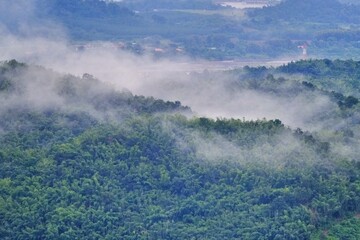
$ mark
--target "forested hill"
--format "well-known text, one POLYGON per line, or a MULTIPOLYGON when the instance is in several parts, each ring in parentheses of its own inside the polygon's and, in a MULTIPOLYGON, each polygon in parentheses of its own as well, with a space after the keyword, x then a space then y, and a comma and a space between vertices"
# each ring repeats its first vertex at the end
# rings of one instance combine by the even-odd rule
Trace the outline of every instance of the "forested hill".
MULTIPOLYGON (((80 1, 76 0, 75 1, 67 0, 38 0, 37 5, 43 8, 43 14, 48 14, 52 16, 65 17, 78 17, 101 18, 123 18, 127 17, 129 18, 135 14, 132 11, 113 2, 106 3, 105 1, 93 0, 80 1)), ((38 8, 39 10, 42 8, 38 8)))
POLYGON ((43 20, 57 23, 65 29, 67 34, 75 41, 85 41, 104 40, 125 41, 123 40, 135 41, 152 36, 163 37, 171 40, 178 39, 185 34, 189 34, 196 35, 202 32, 210 32, 217 31, 220 25, 224 25, 229 22, 218 16, 209 16, 168 10, 163 13, 157 9, 171 9, 179 7, 180 9, 205 8, 216 8, 211 1, 206 0, 202 1, 137 1, 115 2, 107 2, 99 0, 37 0, 35 7, 35 17, 43 20), (213 20, 218 19, 218 24, 213 20), (174 24, 178 25, 174 29, 174 24), (200 30, 201 26, 204 29, 200 30))
POLYGON ((75 40, 83 40, 86 35, 87 40, 110 39, 120 39, 125 31, 121 28, 126 28, 127 29, 137 27, 146 28, 144 19, 137 17, 133 11, 123 6, 120 6, 115 3, 108 3, 98 0, 88 0, 84 1, 78 0, 37 0, 34 7, 35 9, 34 18, 41 22, 52 22, 62 26, 66 29, 66 33, 70 35, 75 40))
POLYGON ((0 90, 3 97, 1 111, 17 110, 15 109, 28 111, 35 110, 52 112, 56 110, 67 112, 76 110, 91 114, 95 117, 114 120, 118 117, 122 117, 134 114, 146 114, 164 112, 191 112, 188 107, 181 106, 180 102, 166 102, 162 100, 148 97, 134 95, 129 91, 125 89, 121 92, 115 91, 111 85, 102 83, 89 74, 84 74, 81 78, 70 75, 62 75, 38 66, 29 66, 13 60, 3 63, 0 67, 0 90), (37 95, 41 93, 43 97, 37 95))
POLYGON ((288 74, 292 76, 300 75, 304 76, 306 80, 319 87, 325 89, 329 91, 333 91, 347 95, 351 95, 356 97, 360 97, 360 62, 351 60, 336 60, 332 61, 328 59, 316 59, 314 60, 304 60, 296 62, 292 62, 286 65, 282 66, 277 69, 277 72, 284 73, 288 74))
POLYGON ((210 0, 179 0, 175 1, 171 0, 150 0, 152 1, 146 0, 125 0, 120 3, 120 4, 130 8, 131 9, 139 10, 144 11, 151 11, 154 9, 175 9, 173 10, 180 9, 202 9, 200 10, 209 9, 216 9, 220 8, 220 6, 215 4, 214 1, 210 0))
POLYGON ((268 20, 268 22, 283 22, 281 21, 302 23, 304 24, 309 22, 314 23, 337 23, 341 22, 346 23, 360 23, 360 11, 358 6, 352 5, 343 4, 336 0, 283 0, 280 4, 261 9, 253 10, 249 16, 259 19, 263 18, 268 20))
POLYGON ((225 239, 322 239, 327 238, 356 239, 360 236, 358 214, 360 207, 360 163, 334 153, 335 142, 327 142, 308 132, 288 129, 278 120, 265 120, 249 121, 230 119, 186 118, 180 114, 189 110, 176 103, 135 96, 128 92, 118 92, 88 75, 80 78, 10 61, 0 65, 1 130, 0 135, 0 239, 225 239))

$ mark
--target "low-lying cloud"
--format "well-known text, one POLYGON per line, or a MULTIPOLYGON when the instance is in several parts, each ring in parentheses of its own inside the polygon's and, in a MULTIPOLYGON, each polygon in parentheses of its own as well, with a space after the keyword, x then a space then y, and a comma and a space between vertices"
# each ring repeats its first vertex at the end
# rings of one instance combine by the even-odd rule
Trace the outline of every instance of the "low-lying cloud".
MULTIPOLYGON (((199 116, 254 119, 281 119, 285 124, 295 128, 298 127, 311 129, 315 127, 309 125, 314 116, 334 108, 334 104, 326 96, 312 96, 301 94, 293 98, 284 97, 249 89, 230 89, 226 84, 227 78, 226 74, 220 75, 216 81, 194 76, 191 71, 202 72, 205 68, 212 69, 214 65, 205 61, 199 62, 186 57, 174 60, 168 59, 154 60, 150 55, 138 56, 117 48, 110 43, 89 43, 94 48, 89 48, 84 51, 78 51, 77 46, 67 39, 62 27, 44 19, 33 21, 35 1, 22 1, 18 0, 13 3, 6 1, 2 3, 1 9, 10 8, 6 15, 6 19, 17 19, 18 32, 11 31, 9 21, 3 23, 1 28, 0 51, 1 60, 13 59, 31 64, 41 65, 62 73, 69 73, 79 76, 88 73, 103 81, 111 84, 117 89, 128 89, 135 94, 139 94, 147 96, 152 96, 166 100, 179 101, 188 106, 199 116), (20 11, 19 6, 24 6, 26 10, 24 14, 20 11), (35 31, 31 34, 32 29, 42 29, 42 31, 35 31), (44 29, 48 30, 48 34, 44 34, 44 29)), ((44 91, 42 94, 44 98, 51 99, 44 91)))
MULTIPOLYGON (((39 65, 52 69, 60 73, 47 75, 35 68, 18 76, 25 84, 23 93, 15 95, 2 99, 3 104, 2 109, 27 105, 36 109, 59 108, 66 106, 68 108, 78 108, 102 119, 104 115, 90 105, 82 105, 78 103, 71 104, 62 96, 58 95, 56 82, 61 79, 62 74, 72 74, 79 77, 87 72, 107 84, 104 91, 127 89, 134 93, 174 101, 178 100, 192 109, 196 115, 214 118, 237 118, 249 120, 264 119, 279 119, 285 124, 295 129, 299 127, 306 130, 340 129, 352 119, 344 119, 340 122, 334 118, 326 118, 338 109, 337 105, 326 96, 309 92, 300 93, 294 96, 278 95, 239 85, 235 88, 231 84, 233 80, 229 74, 216 72, 216 78, 212 77, 217 64, 211 62, 195 60, 185 57, 181 59, 155 59, 150 55, 140 56, 121 50, 112 43, 99 42, 87 43, 88 47, 84 51, 66 37, 66 32, 61 25, 49 20, 37 18, 34 4, 36 0, 24 0, 8 1, 0 1, 0 61, 13 59, 30 64, 39 65)), ((235 158, 242 161, 249 159, 277 159, 281 162, 292 154, 302 152, 298 149, 305 149, 298 140, 294 140, 293 136, 287 135, 282 138, 274 146, 267 143, 254 146, 251 150, 242 149, 220 136, 215 137, 209 140, 195 134, 193 138, 197 144, 196 151, 199 157, 208 159, 235 158)), ((342 155, 356 159, 357 154, 354 149, 358 141, 354 138, 348 143, 336 144, 333 149, 342 155)), ((100 85, 94 85, 90 93, 96 94, 102 91, 100 85)), ((316 158, 316 154, 310 153, 307 155, 316 158)), ((115 114, 111 112, 106 112, 107 116, 115 114)))

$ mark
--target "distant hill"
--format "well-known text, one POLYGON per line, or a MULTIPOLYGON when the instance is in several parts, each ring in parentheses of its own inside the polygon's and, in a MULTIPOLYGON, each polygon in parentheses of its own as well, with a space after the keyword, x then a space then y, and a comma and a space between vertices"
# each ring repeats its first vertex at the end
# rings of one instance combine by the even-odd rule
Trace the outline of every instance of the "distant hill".
POLYGON ((117 18, 129 16, 133 16, 134 14, 131 10, 112 2, 107 3, 103 1, 97 0, 88 0, 84 1, 78 0, 38 0, 37 4, 42 7, 42 10, 47 10, 48 15, 57 16, 64 16, 100 18, 117 18))
POLYGON ((250 16, 268 19, 272 21, 295 21, 300 23, 303 22, 315 22, 328 23, 345 22, 360 23, 360 12, 358 7, 351 6, 343 4, 336 0, 283 0, 280 4, 261 9, 253 10, 250 14, 250 16))
POLYGON ((211 0, 176 0, 178 1, 170 0, 125 0, 120 3, 120 4, 128 7, 135 10, 146 11, 151 11, 154 9, 209 9, 217 9, 221 7, 217 5, 211 0))
POLYGON ((73 40, 107 40, 130 39, 144 38, 150 36, 161 36, 167 38, 177 38, 180 36, 197 35, 216 30, 219 25, 226 25, 227 21, 218 17, 181 12, 172 12, 170 11, 160 12, 156 9, 176 9, 178 8, 193 9, 201 8, 200 6, 207 8, 216 7, 207 1, 148 1, 112 2, 106 2, 98 0, 89 0, 85 1, 77 0, 53 0, 47 1, 43 0, 39 0, 37 7, 37 15, 54 21, 63 25, 73 40), (217 20, 219 22, 214 24, 217 20))
POLYGON ((54 21, 64 26, 73 39, 81 40, 90 38, 95 39, 110 39, 117 38, 114 36, 120 36, 123 28, 128 28, 134 26, 144 25, 144 21, 136 17, 134 12, 127 8, 114 3, 107 3, 103 1, 95 0, 88 0, 84 1, 78 0, 38 0, 36 7, 36 15, 41 18, 54 21))

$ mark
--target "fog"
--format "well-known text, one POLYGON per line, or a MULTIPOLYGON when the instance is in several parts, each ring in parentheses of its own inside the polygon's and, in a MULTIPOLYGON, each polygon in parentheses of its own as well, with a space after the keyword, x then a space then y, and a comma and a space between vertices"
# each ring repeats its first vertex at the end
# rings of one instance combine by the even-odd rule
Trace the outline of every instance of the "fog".
MULTIPOLYGON (((84 51, 77 51, 76 47, 66 36, 66 32, 61 25, 45 19, 37 19, 35 15, 36 9, 33 1, 6 1, 1 3, 2 20, 6 19, 1 26, 0 52, 1 60, 15 59, 21 62, 43 66, 65 74, 69 73, 79 76, 88 73, 120 90, 127 89, 136 94, 155 97, 161 99, 175 101, 180 100, 182 104, 190 107, 196 115, 214 118, 218 117, 254 119, 279 119, 289 126, 295 128, 300 127, 306 129, 320 128, 310 123, 315 116, 334 109, 334 104, 325 96, 311 96, 302 93, 294 98, 284 97, 245 88, 235 90, 228 86, 226 74, 220 75, 216 81, 207 79, 205 73, 203 78, 195 77, 192 71, 200 72, 213 70, 214 64, 206 61, 195 60, 185 57, 178 59, 154 59, 151 55, 139 56, 120 50, 111 43, 98 42, 89 44, 96 47, 89 48, 84 51), (16 21, 15 32, 13 21, 16 21), (24 6, 21 10, 18 6, 24 6)), ((58 99, 51 100, 51 96, 41 92, 32 96, 46 98, 50 102, 58 102, 58 99)))
MULTIPOLYGON (((189 59, 173 60, 167 59, 155 60, 150 56, 138 56, 119 50, 114 51, 106 48, 92 49, 79 52, 66 41, 53 40, 40 37, 18 37, 8 33, 7 36, 0 40, 2 60, 15 59, 22 62, 44 66, 62 73, 69 73, 79 76, 88 73, 103 81, 112 85, 118 90, 127 89, 136 94, 155 97, 166 100, 181 101, 183 105, 189 106, 198 116, 235 118, 258 119, 281 119, 287 126, 307 128, 306 124, 320 112, 328 111, 329 107, 334 107, 328 98, 323 96, 314 96, 300 95, 292 99, 286 97, 276 96, 255 90, 241 89, 234 91, 227 86, 227 75, 218 75, 224 79, 210 80, 206 78, 206 73, 204 79, 200 79, 189 72, 193 66, 200 66, 193 60, 189 59)), ((196 71, 203 72, 202 68, 196 71)))
MULTIPOLYGON (((215 63, 203 60, 195 60, 185 56, 174 59, 168 58, 156 59, 150 55, 139 56, 119 49, 112 43, 100 42, 92 43, 83 51, 79 51, 74 43, 66 37, 67 33, 61 25, 45 19, 37 19, 35 15, 34 1, 4 1, 0 3, 0 35, 0 61, 14 59, 28 64, 43 66, 54 71, 49 74, 35 67, 21 73, 15 79, 23 84, 21 92, 1 99, 3 103, 0 110, 25 107, 31 107, 37 109, 64 108, 84 111, 99 119, 118 119, 119 115, 111 109, 103 112, 84 102, 72 102, 59 94, 58 83, 66 73, 76 75, 84 82, 90 79, 80 77, 87 72, 106 84, 100 85, 89 82, 85 101, 105 92, 128 90, 135 94, 173 101, 179 100, 182 104, 190 107, 195 115, 213 118, 236 118, 250 120, 265 119, 280 119, 287 127, 320 131, 324 129, 336 130, 345 127, 353 117, 341 121, 337 118, 326 118, 338 110, 337 105, 324 95, 308 92, 302 92, 294 96, 280 95, 251 88, 242 83, 240 78, 234 86, 232 75, 227 72, 219 72, 215 63)), ((233 159, 244 162, 253 159, 268 161, 270 165, 274 163, 273 159, 282 164, 293 154, 303 153, 305 158, 311 161, 317 157, 316 152, 309 152, 299 140, 288 134, 278 137, 275 143, 264 142, 249 149, 243 149, 219 135, 214 135, 210 140, 198 133, 193 133, 191 142, 196 143, 196 153, 198 158, 213 159, 233 159)), ((355 159, 358 153, 353 149, 359 143, 353 139, 348 143, 336 144, 333 151, 355 159)), ((327 135, 322 139, 330 139, 327 135)))
POLYGON ((210 73, 189 75, 185 74, 180 74, 169 76, 165 79, 153 81, 148 85, 142 85, 141 92, 151 91, 155 96, 167 99, 178 99, 184 104, 190 106, 198 116, 202 116, 214 118, 236 118, 250 120, 265 119, 279 119, 287 125, 296 128, 303 128, 308 130, 321 128, 315 120, 318 116, 326 114, 338 108, 327 96, 306 92, 300 93, 295 96, 279 95, 250 88, 246 86, 239 86, 243 80, 239 79, 235 84, 230 73, 229 74, 210 73), (207 77, 213 74, 217 77, 207 77))

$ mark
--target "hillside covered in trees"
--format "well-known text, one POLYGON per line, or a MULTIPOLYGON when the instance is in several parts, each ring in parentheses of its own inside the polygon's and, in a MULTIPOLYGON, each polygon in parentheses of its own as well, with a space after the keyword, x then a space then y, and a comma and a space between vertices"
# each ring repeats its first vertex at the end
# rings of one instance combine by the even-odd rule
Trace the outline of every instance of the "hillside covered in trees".
MULTIPOLYGON (((87 74, 81 78, 62 74, 37 66, 23 64, 12 60, 0 65, 0 130, 0 239, 297 239, 358 239, 360 235, 358 214, 360 210, 360 167, 358 154, 341 154, 336 148, 349 146, 359 138, 357 121, 349 125, 350 129, 336 129, 327 127, 314 131, 289 128, 279 119, 265 120, 212 119, 197 116, 179 102, 168 102, 149 97, 137 96, 126 90, 119 91, 87 74)), ((334 87, 337 83, 336 70, 347 63, 321 60, 291 63, 278 69, 246 68, 226 73, 213 73, 213 77, 229 74, 228 83, 232 87, 253 89, 271 94, 293 96, 300 93, 331 96, 338 93, 344 97, 344 105, 333 99, 334 105, 328 118, 344 119, 359 113, 359 104, 354 99, 350 105, 346 105, 347 92, 337 93, 335 88, 327 89, 319 83, 327 76, 333 76, 334 87), (307 73, 304 69, 314 68, 322 74, 307 73), (334 65, 333 72, 324 70, 327 65, 334 65), (291 75, 307 78, 303 83, 291 75)), ((354 76, 349 67, 340 75, 354 76)), ((205 72, 195 77, 211 81, 205 72)), ((358 63, 350 64, 354 71, 358 63)))
POLYGON ((220 1, 206 0, 1 0, 0 8, 0 239, 197 239, 265 239, 360 240, 360 44, 360 6, 356 0, 292 0, 274 1, 266 7, 250 8, 243 1, 237 9, 220 1), (280 67, 278 62, 288 62, 280 67))

